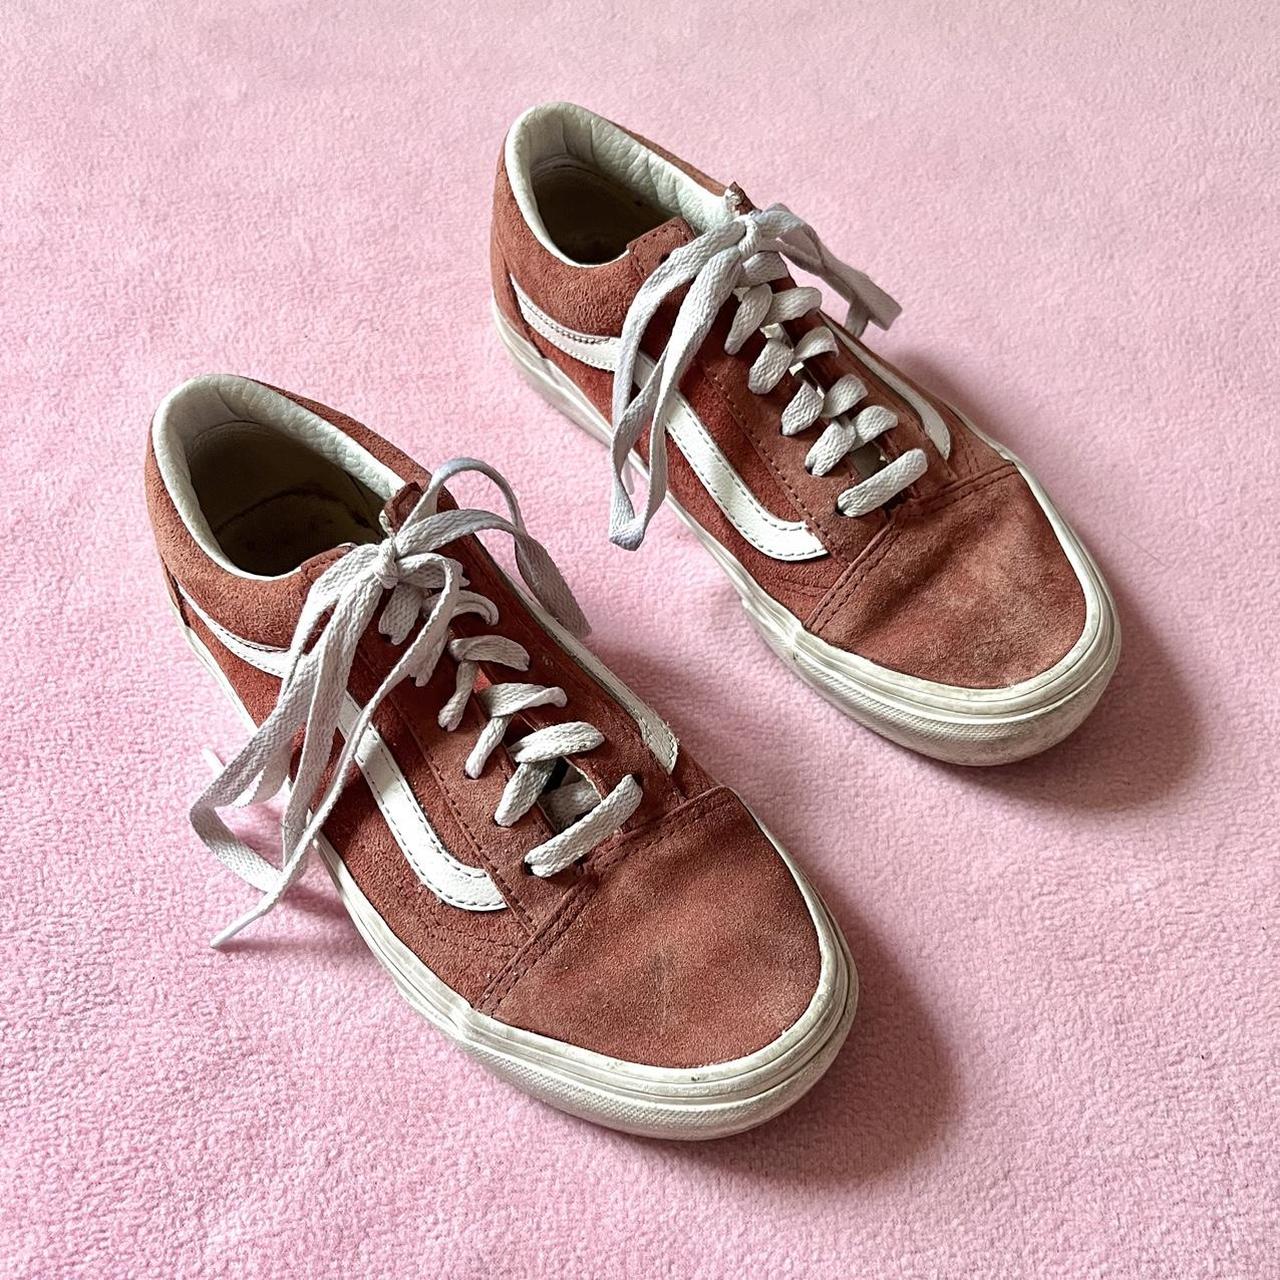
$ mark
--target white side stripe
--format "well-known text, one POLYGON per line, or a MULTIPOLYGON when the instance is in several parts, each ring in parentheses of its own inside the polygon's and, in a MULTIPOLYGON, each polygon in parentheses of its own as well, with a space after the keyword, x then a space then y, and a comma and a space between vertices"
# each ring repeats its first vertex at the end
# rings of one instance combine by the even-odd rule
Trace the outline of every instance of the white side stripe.
POLYGON ((920 418, 922 427, 944 459, 949 457, 951 446, 950 432, 938 411, 929 401, 887 367, 874 358, 865 348, 855 346, 841 327, 824 316, 824 320, 850 351, 856 360, 866 365, 898 394, 910 404, 920 418))
MULTIPOLYGON (((420 881, 445 903, 469 911, 494 911, 507 906, 495 884, 485 869, 462 864, 450 853, 426 817, 414 793, 377 730, 371 725, 357 748, 355 759, 388 827, 420 881)), ((263 672, 278 678, 283 674, 286 651, 264 646, 235 635, 210 617, 183 592, 183 598, 221 644, 241 660, 263 672)), ((360 704, 347 692, 340 715, 340 728, 346 736, 361 714, 360 704)))
MULTIPOLYGON (((804 522, 787 520, 766 509, 737 472, 682 394, 675 397, 664 425, 680 451, 721 511, 747 542, 772 559, 784 561, 802 561, 826 556, 826 549, 804 522)), ((539 309, 512 278, 510 282, 523 318, 535 332, 569 356, 589 366, 609 372, 616 368, 619 338, 587 334, 568 329, 539 309)), ((637 373, 646 378, 652 374, 653 361, 642 354, 637 359, 637 373)))
POLYGON ((612 372, 617 367, 620 338, 590 335, 566 328, 537 307, 512 278, 510 282, 522 315, 531 327, 553 345, 580 362, 601 370, 612 372))

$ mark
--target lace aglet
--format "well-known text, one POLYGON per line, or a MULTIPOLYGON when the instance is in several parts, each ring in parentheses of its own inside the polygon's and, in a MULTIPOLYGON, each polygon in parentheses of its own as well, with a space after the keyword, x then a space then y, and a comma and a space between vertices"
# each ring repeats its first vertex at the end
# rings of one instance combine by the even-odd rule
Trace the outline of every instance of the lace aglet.
POLYGON ((210 948, 219 950, 241 932, 247 925, 253 923, 258 918, 257 914, 251 913, 235 921, 213 936, 210 941, 210 948))
POLYGON ((281 891, 279 887, 266 895, 251 909, 213 936, 209 945, 214 949, 220 949, 243 930, 258 921, 277 901, 281 891))
POLYGON ((214 749, 206 744, 200 751, 201 758, 211 773, 216 776, 222 772, 225 763, 214 749))
POLYGON ((223 947, 225 943, 231 940, 238 931, 237 926, 230 926, 214 935, 210 940, 209 944, 212 949, 219 950, 223 947))

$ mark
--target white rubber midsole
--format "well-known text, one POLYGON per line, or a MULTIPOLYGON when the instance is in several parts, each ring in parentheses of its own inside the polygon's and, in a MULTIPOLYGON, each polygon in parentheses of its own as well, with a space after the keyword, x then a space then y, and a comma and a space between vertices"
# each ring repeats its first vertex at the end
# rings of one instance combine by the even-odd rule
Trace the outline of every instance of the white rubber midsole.
MULTIPOLYGON (((821 958, 819 981, 809 1005, 796 1023, 771 1044, 744 1058, 692 1069, 665 1068, 624 1061, 514 1027, 478 1011, 440 979, 394 933, 360 889, 334 849, 322 835, 316 846, 354 925, 409 1003, 439 1030, 497 1074, 538 1099, 583 1118, 641 1135, 696 1139, 724 1136, 759 1124, 791 1105, 823 1075, 848 1033, 857 1004, 857 975, 843 938, 821 900, 788 855, 773 841, 800 889, 818 935, 821 958)), ((200 637, 179 619, 187 642, 249 725, 254 723, 226 676, 200 637)))
MULTIPOLYGON (((886 668, 831 645, 805 630, 800 620, 762 589, 737 559, 670 495, 666 500, 717 561, 734 586, 751 621, 776 653, 811 685, 848 714, 895 741, 934 756, 966 764, 1000 763, 1034 753, 1065 737, 1092 708, 1115 667, 1119 651, 1119 629, 1111 596, 1095 563, 1034 478, 1015 455, 984 435, 965 418, 966 425, 1002 456, 1017 466, 1047 516, 1080 582, 1087 608, 1081 636, 1058 664, 1034 677, 1004 689, 973 689, 932 682, 886 668)), ((494 323, 517 368, 538 392, 577 425, 607 446, 612 435, 607 421, 575 383, 513 328, 494 302, 494 323)), ((643 463, 633 454, 631 463, 643 472, 643 463)))

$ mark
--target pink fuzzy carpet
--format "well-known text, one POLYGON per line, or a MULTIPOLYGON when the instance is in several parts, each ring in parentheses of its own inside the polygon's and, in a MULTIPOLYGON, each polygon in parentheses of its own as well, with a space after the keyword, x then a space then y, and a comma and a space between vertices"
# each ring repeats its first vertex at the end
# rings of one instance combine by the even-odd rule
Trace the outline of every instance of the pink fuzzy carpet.
POLYGON ((1273 4, 863 2, 518 6, 210 0, 174 5, 6 0, 0 19, 0 381, 6 425, 0 498, 3 659, 0 1275, 421 1276, 1242 1277, 1276 1275, 1280 1052, 1277 796, 1280 451, 1277 446, 1279 21, 1273 4), (865 983, 860 1021, 827 1081, 781 1121, 735 1140, 689 1148, 625 1138, 561 1116, 494 1081, 413 1016, 357 939, 321 874, 227 955, 205 945, 249 894, 195 845, 184 809, 202 781, 201 743, 234 744, 239 728, 171 625, 144 520, 140 464, 150 408, 176 380, 208 369, 250 373, 349 408, 430 462, 462 451, 486 456, 512 477, 595 621, 597 649, 670 717, 691 749, 756 808, 812 870, 848 935, 865 983), (967 407, 1031 461, 1100 558, 1122 606, 1126 651, 1109 697, 1073 741, 1028 764, 981 773, 932 765, 860 731, 787 676, 748 629, 727 583, 669 514, 636 556, 606 545, 606 458, 514 381, 488 325, 486 271, 488 189, 503 128, 522 106, 553 96, 580 100, 657 138, 764 201, 782 198, 906 305, 882 349, 967 407))

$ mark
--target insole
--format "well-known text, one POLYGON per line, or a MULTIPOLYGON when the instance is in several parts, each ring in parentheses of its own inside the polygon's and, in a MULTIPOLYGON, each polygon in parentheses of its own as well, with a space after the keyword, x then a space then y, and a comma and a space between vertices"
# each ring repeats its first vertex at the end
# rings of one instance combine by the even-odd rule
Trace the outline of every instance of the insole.
POLYGON ((288 573, 313 556, 345 543, 377 542, 382 536, 377 527, 332 494, 305 487, 278 493, 212 527, 222 549, 241 568, 252 573, 272 576, 288 573))

